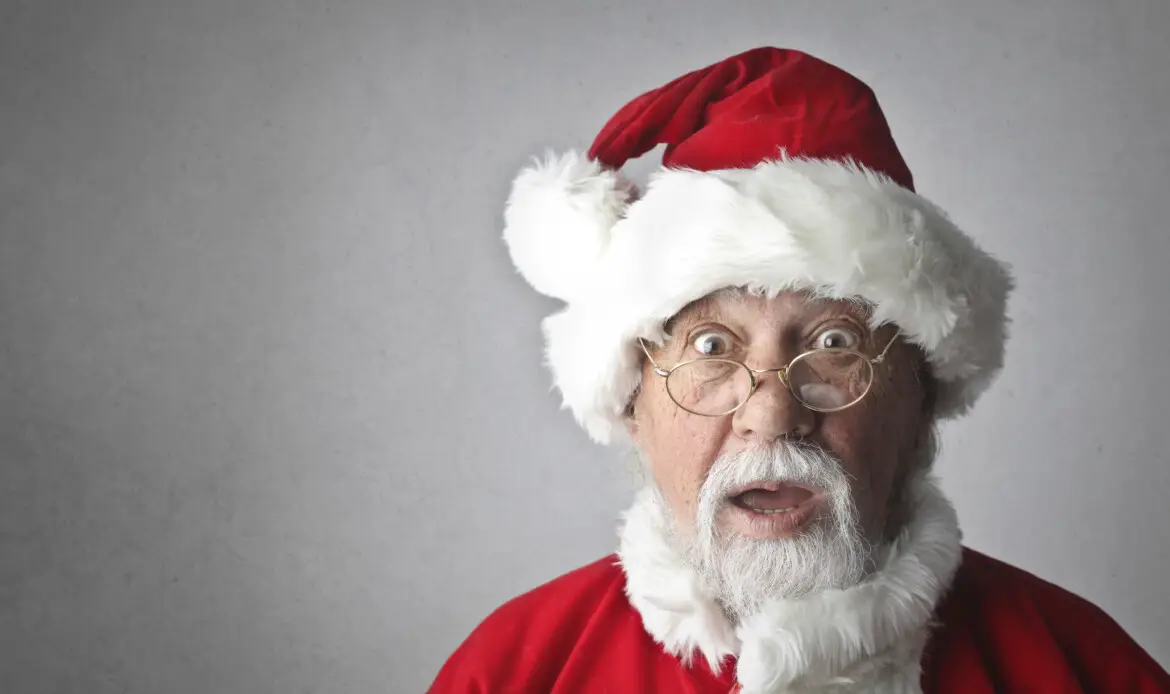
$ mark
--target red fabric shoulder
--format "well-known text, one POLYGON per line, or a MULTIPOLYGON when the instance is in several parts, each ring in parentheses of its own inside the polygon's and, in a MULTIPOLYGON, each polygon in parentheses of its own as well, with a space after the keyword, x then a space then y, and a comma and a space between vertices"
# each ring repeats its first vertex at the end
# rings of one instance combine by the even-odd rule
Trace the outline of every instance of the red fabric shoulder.
POLYGON ((1018 692, 1128 692, 1145 694, 1170 693, 1170 676, 1106 613, 1084 599, 1027 572, 971 550, 964 550, 963 562, 952 589, 937 613, 940 624, 931 640, 924 664, 924 691, 1000 694, 1018 692))
POLYGON ((609 556, 551 581, 504 604, 482 622, 448 660, 429 691, 435 694, 493 692, 531 692, 554 679, 563 668, 576 643, 575 636, 585 631, 588 622, 604 603, 615 600, 626 601, 623 593, 624 577, 615 556, 609 556))
POLYGON ((688 667, 662 649, 644 629, 641 618, 624 593, 625 577, 614 555, 558 578, 505 604, 486 619, 448 660, 429 691, 434 694, 578 694, 582 692, 605 692, 609 694, 640 694, 664 690, 676 694, 726 694, 734 685, 734 668, 729 665, 717 675, 702 661, 688 667))

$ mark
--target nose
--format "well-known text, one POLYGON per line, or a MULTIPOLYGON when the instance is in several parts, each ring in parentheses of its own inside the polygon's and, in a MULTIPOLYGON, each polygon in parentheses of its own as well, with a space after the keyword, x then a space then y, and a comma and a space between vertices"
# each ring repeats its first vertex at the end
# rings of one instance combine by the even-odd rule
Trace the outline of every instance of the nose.
POLYGON ((781 438, 798 439, 810 436, 816 425, 816 413, 803 406, 774 371, 757 375, 759 383, 755 393, 733 415, 732 427, 735 432, 742 439, 763 445, 770 444, 781 438))

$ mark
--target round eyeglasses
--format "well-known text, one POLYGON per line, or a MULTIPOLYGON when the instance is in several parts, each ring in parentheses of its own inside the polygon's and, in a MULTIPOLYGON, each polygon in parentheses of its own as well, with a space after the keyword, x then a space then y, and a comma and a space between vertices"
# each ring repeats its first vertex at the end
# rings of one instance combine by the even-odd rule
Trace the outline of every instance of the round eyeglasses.
POLYGON ((851 349, 833 348, 819 348, 802 353, 785 366, 771 369, 753 369, 739 361, 717 357, 705 357, 680 363, 669 369, 663 368, 653 359, 645 342, 639 338, 639 344, 654 368, 654 373, 666 379, 667 394, 683 410, 701 416, 716 417, 730 414, 742 407, 757 389, 762 375, 775 373, 797 400, 808 409, 825 413, 841 411, 861 401, 872 388, 875 365, 882 363, 900 332, 897 332, 877 357, 872 358, 851 349))

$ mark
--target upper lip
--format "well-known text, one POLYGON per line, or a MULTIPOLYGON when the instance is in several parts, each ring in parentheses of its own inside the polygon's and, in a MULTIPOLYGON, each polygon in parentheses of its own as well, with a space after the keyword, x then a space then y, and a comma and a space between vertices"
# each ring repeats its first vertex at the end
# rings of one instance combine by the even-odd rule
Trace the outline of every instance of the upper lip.
POLYGON ((803 484, 781 480, 763 480, 746 484, 732 489, 728 496, 729 498, 738 496, 752 490, 758 489, 768 491, 776 491, 783 487, 793 487, 803 489, 808 491, 814 496, 821 495, 821 490, 811 486, 803 484))

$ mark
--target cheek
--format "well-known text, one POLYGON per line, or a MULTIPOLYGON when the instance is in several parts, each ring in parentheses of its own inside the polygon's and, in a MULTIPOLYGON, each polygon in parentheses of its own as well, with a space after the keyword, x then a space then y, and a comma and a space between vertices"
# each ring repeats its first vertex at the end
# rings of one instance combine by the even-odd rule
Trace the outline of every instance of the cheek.
POLYGON ((689 529, 693 523, 700 489, 712 464, 719 453, 729 427, 728 418, 707 418, 695 416, 681 410, 670 401, 661 404, 650 392, 640 398, 635 441, 648 459, 651 473, 656 484, 669 504, 681 527, 689 529))
POLYGON ((916 441, 920 419, 921 395, 903 388, 891 389, 879 397, 866 401, 846 411, 825 418, 821 432, 826 445, 841 458, 846 472, 851 476, 854 496, 863 518, 879 524, 883 522, 888 502, 892 495, 894 483, 899 479, 901 465, 916 441))

